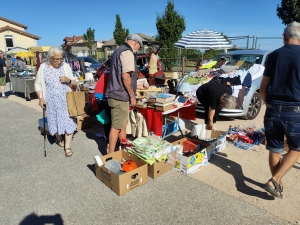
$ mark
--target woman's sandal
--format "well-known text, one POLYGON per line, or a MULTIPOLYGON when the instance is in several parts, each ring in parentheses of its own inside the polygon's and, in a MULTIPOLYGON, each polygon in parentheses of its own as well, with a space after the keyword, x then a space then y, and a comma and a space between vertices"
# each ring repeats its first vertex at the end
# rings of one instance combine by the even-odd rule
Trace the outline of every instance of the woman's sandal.
POLYGON ((55 142, 58 146, 63 147, 64 147, 64 141, 63 140, 57 141, 59 140, 55 139, 55 142))
POLYGON ((65 156, 67 157, 71 157, 73 153, 72 154, 72 149, 71 148, 67 148, 66 150, 65 148, 65 156))
POLYGON ((264 189, 269 192, 272 196, 277 197, 281 199, 283 198, 282 191, 283 191, 283 187, 281 188, 279 184, 272 178, 268 181, 272 182, 275 188, 275 189, 272 187, 267 183, 263 186, 264 189))

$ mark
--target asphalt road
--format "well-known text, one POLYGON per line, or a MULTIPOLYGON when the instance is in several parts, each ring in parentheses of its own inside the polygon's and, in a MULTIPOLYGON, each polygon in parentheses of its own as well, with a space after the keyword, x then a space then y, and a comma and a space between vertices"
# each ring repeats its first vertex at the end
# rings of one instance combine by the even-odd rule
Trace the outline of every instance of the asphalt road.
POLYGON ((58 225, 79 224, 225 224, 291 224, 264 210, 225 193, 217 189, 190 177, 183 175, 176 171, 171 171, 157 179, 153 180, 149 178, 148 184, 135 189, 123 196, 119 197, 96 178, 94 174, 94 165, 93 156, 100 153, 104 146, 104 142, 93 135, 80 131, 75 135, 72 148, 74 155, 70 158, 65 157, 63 150, 55 144, 51 138, 46 141, 47 157, 44 157, 44 140, 37 128, 37 121, 42 117, 42 113, 25 106, 9 100, 0 99, 0 156, 0 224, 7 225, 22 224, 54 224, 58 225))

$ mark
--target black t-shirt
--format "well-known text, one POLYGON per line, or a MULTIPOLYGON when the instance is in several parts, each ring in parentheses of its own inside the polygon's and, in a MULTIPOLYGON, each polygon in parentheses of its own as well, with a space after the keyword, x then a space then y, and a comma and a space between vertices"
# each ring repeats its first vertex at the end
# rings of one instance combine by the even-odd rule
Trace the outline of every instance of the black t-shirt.
POLYGON ((0 58, 0 77, 3 77, 5 75, 4 72, 3 67, 6 67, 6 64, 4 59, 0 58))
POLYGON ((197 89, 196 93, 197 97, 201 104, 202 104, 205 106, 209 106, 213 109, 216 109, 219 104, 220 106, 220 97, 224 94, 226 93, 230 95, 232 94, 232 90, 231 86, 214 82, 209 82, 207 83, 202 85, 197 89))
POLYGON ((264 72, 264 76, 270 77, 270 87, 266 98, 266 102, 270 104, 289 105, 300 105, 300 46, 298 45, 287 44, 271 53, 266 63, 265 71, 264 72))

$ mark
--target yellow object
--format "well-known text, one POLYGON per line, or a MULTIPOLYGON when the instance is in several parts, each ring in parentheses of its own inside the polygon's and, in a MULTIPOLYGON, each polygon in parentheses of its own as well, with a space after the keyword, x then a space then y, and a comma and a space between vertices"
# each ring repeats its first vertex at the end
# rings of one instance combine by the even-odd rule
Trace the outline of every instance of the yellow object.
POLYGON ((35 55, 33 53, 29 52, 19 52, 14 56, 17 57, 35 57, 35 55))
POLYGON ((236 66, 240 67, 245 61, 243 60, 238 61, 235 65, 236 66))
POLYGON ((48 50, 52 47, 50 46, 31 46, 33 47, 29 47, 28 50, 34 53, 38 51, 41 52, 48 52, 48 50))
POLYGON ((211 68, 217 64, 217 61, 213 61, 207 64, 202 65, 200 68, 201 69, 206 69, 211 68))
POLYGON ((84 80, 84 79, 81 75, 79 79, 80 81, 84 80))

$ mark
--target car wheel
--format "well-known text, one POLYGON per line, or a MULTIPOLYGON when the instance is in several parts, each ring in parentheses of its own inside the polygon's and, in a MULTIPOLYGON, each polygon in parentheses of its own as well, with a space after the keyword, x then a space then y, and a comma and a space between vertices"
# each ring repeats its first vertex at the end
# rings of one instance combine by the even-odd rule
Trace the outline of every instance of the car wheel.
POLYGON ((251 120, 255 118, 256 118, 260 111, 262 103, 262 101, 261 97, 259 93, 254 93, 250 102, 250 103, 247 114, 241 118, 248 120, 251 120))

